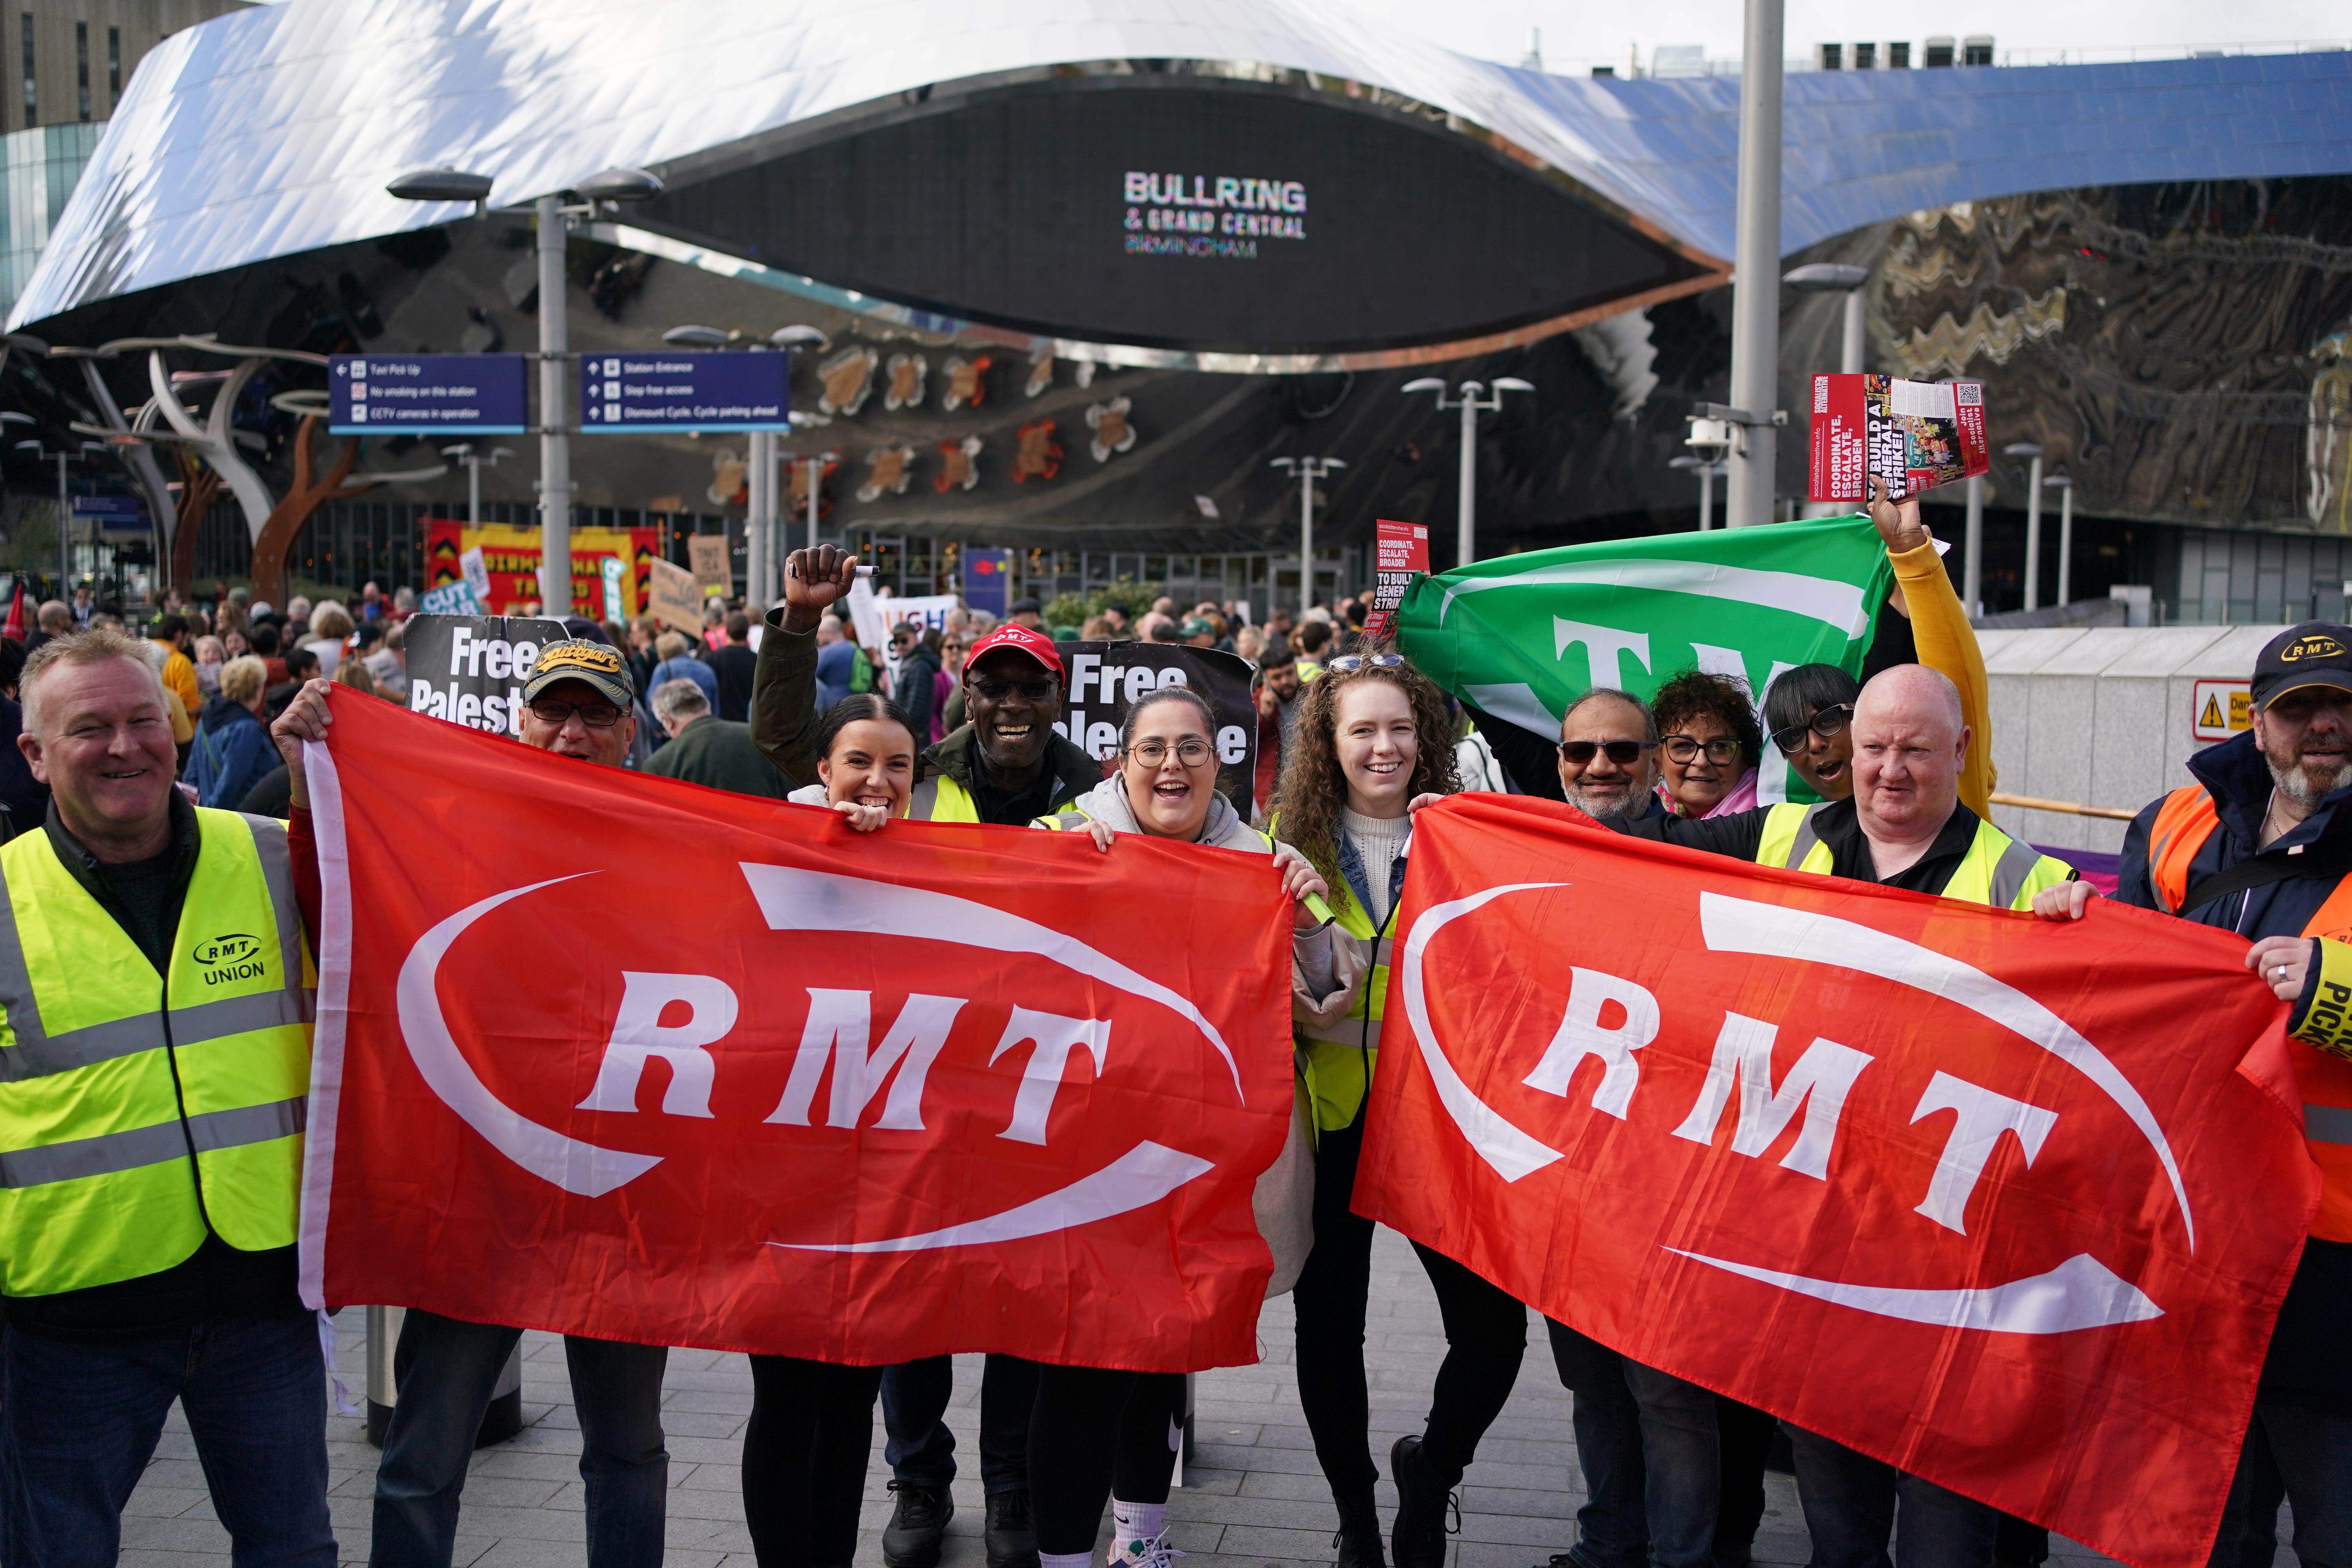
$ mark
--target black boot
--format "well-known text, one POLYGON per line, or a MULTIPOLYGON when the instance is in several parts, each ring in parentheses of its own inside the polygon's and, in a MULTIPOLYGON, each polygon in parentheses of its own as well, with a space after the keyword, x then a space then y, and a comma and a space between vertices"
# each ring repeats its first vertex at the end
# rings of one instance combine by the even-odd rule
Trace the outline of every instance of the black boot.
POLYGON ((1334 1543, 1337 1548, 1337 1568, 1387 1568, 1373 1492, 1368 1491, 1335 1500, 1340 1521, 1334 1543))
POLYGON ((947 1489, 921 1487, 893 1480, 888 1488, 896 1495, 893 1511, 883 1533, 881 1547, 886 1568, 935 1568, 940 1561, 944 1533, 955 1509, 947 1489))
POLYGON ((986 1512, 983 1541, 988 1568, 1037 1568, 1038 1563, 1029 1491, 1025 1488, 990 1495, 985 1500, 986 1512))
POLYGON ((1422 1437, 1409 1435, 1399 1438, 1391 1450, 1391 1474, 1399 1492, 1399 1505, 1391 1533, 1391 1550, 1396 1568, 1444 1568, 1450 1486, 1446 1479, 1437 1474, 1423 1453, 1422 1437))

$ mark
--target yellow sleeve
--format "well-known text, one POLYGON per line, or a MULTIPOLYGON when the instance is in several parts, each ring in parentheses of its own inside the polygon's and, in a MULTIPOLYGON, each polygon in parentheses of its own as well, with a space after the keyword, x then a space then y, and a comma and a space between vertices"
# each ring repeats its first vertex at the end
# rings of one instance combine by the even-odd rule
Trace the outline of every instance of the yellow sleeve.
POLYGON ((1931 542, 1910 552, 1889 552, 1888 559, 1904 594, 1920 662, 1948 676, 1959 691, 1964 721, 1972 731, 1969 757, 1958 788, 1961 802, 1981 817, 1990 815, 1990 796, 1995 786, 1986 672, 1977 639, 1939 555, 1931 542))
POLYGON ((2341 1058, 2352 1059, 2352 947, 2332 939, 2313 938, 2314 952, 2304 991, 2289 1017, 2288 1033, 2322 1051, 2341 1058))
POLYGON ((178 693, 167 687, 166 691, 171 711, 170 721, 175 745, 188 745, 194 738, 194 727, 178 693))

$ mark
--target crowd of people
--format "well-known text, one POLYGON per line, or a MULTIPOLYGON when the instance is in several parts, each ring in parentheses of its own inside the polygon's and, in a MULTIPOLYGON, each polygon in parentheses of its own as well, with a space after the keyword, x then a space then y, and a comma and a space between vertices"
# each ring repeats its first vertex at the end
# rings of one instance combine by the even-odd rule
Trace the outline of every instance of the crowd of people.
MULTIPOLYGON (((1523 1370, 1528 1308, 1457 1260, 1418 1245, 1448 1342, 1423 1424, 1383 1456, 1398 1501, 1382 1529, 1364 1352, 1374 1226, 1351 1209, 1416 812, 1465 788, 1549 795, 1616 832, 1749 861, 2074 920, 2093 895, 2066 865, 1994 826, 1984 668, 1916 506, 1874 505, 1901 598, 1863 676, 1823 664, 1783 673, 1758 702, 1740 681, 1694 668, 1642 697, 1595 688, 1541 736, 1464 707, 1394 650, 1363 639, 1360 602, 1251 626, 1219 605, 1047 626, 1035 602, 894 632, 888 650, 858 647, 837 616, 856 563, 830 546, 793 553, 784 598, 756 625, 738 611, 699 634, 581 621, 541 650, 523 689, 521 743, 596 766, 635 769, 839 813, 861 837, 911 817, 1082 834, 1105 856, 1130 835, 1269 856, 1291 908, 1294 1060, 1312 1137, 1311 1241, 1292 1284, 1297 1397, 1331 1500, 1340 1568, 1441 1568, 1449 1501, 1523 1370), (1066 633, 1227 647, 1255 664, 1262 740, 1257 812, 1244 815, 1219 790, 1214 715, 1181 684, 1129 705, 1108 767, 1059 733, 1066 633), (1777 757, 1817 801, 1763 804, 1759 771, 1777 757)), ((319 1330, 296 1303, 292 1254, 309 1013, 301 1000, 320 895, 300 745, 327 734, 333 681, 396 696, 403 603, 371 593, 360 605, 167 606, 137 637, 98 610, 55 604, 7 681, 26 781, 42 791, 0 850, 15 947, 0 944, 0 999, 10 1032, 0 1078, 0 1562, 66 1568, 113 1560, 121 1510, 178 1399, 239 1564, 331 1566, 319 1330), (186 950, 216 929, 276 934, 287 988, 205 1008, 186 950)), ((2143 812, 2126 842, 2120 898, 2249 937, 2248 976, 2290 1004, 2326 1198, 2282 1314, 2213 1563, 2268 1562, 2279 1500, 2290 1498, 2305 1563, 2352 1563, 2352 1068, 2312 1005, 2323 977, 2352 981, 2352 905, 2334 811, 2352 789, 2352 627, 2305 626, 2273 643, 2252 670, 2253 729, 2193 761, 2194 782, 2143 812)), ((1744 1564, 1762 1516, 1764 1464, 1785 1424, 1547 1320, 1556 1373, 1570 1391, 1584 1500, 1553 1568, 1744 1564)), ((883 1368, 755 1354, 741 1472, 745 1515, 762 1568, 826 1568, 853 1560, 877 1407, 893 1479, 881 1552, 890 1568, 937 1564, 954 1504, 948 1357, 883 1368)), ((1081 1568, 1111 1514, 1110 1563, 1161 1568, 1181 1378, 986 1357, 976 1439, 991 1568, 1081 1568)), ((449 1568, 473 1437, 520 1330, 411 1310, 401 1331, 368 1554, 381 1568, 449 1568)), ((1820 1568, 1979 1568, 2043 1560, 2042 1531, 1816 1434, 1784 1429, 1820 1568)), ((569 1337, 565 1347, 581 1429, 591 1568, 646 1568, 663 1557, 663 1348, 569 1337)))

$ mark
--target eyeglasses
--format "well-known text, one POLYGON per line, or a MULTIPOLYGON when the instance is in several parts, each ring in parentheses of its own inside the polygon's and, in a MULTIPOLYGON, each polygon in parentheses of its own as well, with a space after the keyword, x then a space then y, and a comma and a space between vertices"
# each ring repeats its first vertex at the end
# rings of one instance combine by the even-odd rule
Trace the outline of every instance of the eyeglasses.
POLYGON ((1368 667, 1385 669, 1400 668, 1405 662, 1403 656, 1394 653, 1381 653, 1369 655, 1351 654, 1339 656, 1322 661, 1326 670, 1342 673, 1353 672, 1368 667))
POLYGON ((624 710, 610 703, 575 703, 561 700, 544 698, 530 701, 528 705, 534 717, 551 725, 562 725, 576 713, 585 725, 598 729, 610 728, 618 723, 624 710))
POLYGON ((1620 766, 1627 766, 1638 760, 1643 752, 1657 743, 1649 742, 1616 741, 1603 742, 1576 741, 1560 742, 1558 749, 1566 760, 1580 767, 1590 764, 1597 753, 1605 752, 1611 761, 1620 766))
MULTIPOLYGON (((1187 769, 1202 767, 1214 759, 1212 748, 1207 742, 1195 738, 1188 738, 1177 743, 1173 749, 1178 762, 1187 769)), ((1171 749, 1166 742, 1156 738, 1137 742, 1128 748, 1128 755, 1149 768, 1157 768, 1164 763, 1171 749)))
POLYGON ((1770 734, 1774 744, 1785 753, 1792 754, 1803 745, 1808 731, 1825 739, 1833 738, 1845 729, 1853 712, 1853 706, 1849 703, 1833 705, 1818 710, 1808 721, 1776 730, 1770 734))
POLYGON ((1033 703, 1043 703, 1055 698, 1058 683, 1049 677, 1010 678, 993 674, 982 674, 971 677, 970 685, 973 693, 989 701, 1001 701, 1017 691, 1022 698, 1033 703))
POLYGON ((1735 739, 1719 737, 1703 742, 1691 736, 1676 734, 1666 737, 1664 745, 1667 756, 1678 763, 1693 763, 1703 752, 1708 762, 1718 764, 1729 764, 1738 759, 1741 751, 1740 742, 1735 739))

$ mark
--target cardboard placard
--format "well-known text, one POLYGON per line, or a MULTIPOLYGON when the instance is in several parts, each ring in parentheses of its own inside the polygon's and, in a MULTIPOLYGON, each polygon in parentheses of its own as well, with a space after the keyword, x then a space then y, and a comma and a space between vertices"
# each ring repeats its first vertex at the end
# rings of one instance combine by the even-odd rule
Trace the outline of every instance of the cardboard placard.
POLYGON ((702 621, 702 595, 692 573, 666 560, 654 560, 648 584, 648 613, 669 626, 692 634, 698 633, 702 621))
POLYGON ((728 539, 722 534, 691 536, 688 542, 693 584, 705 595, 716 594, 723 596, 731 591, 732 582, 728 539))

